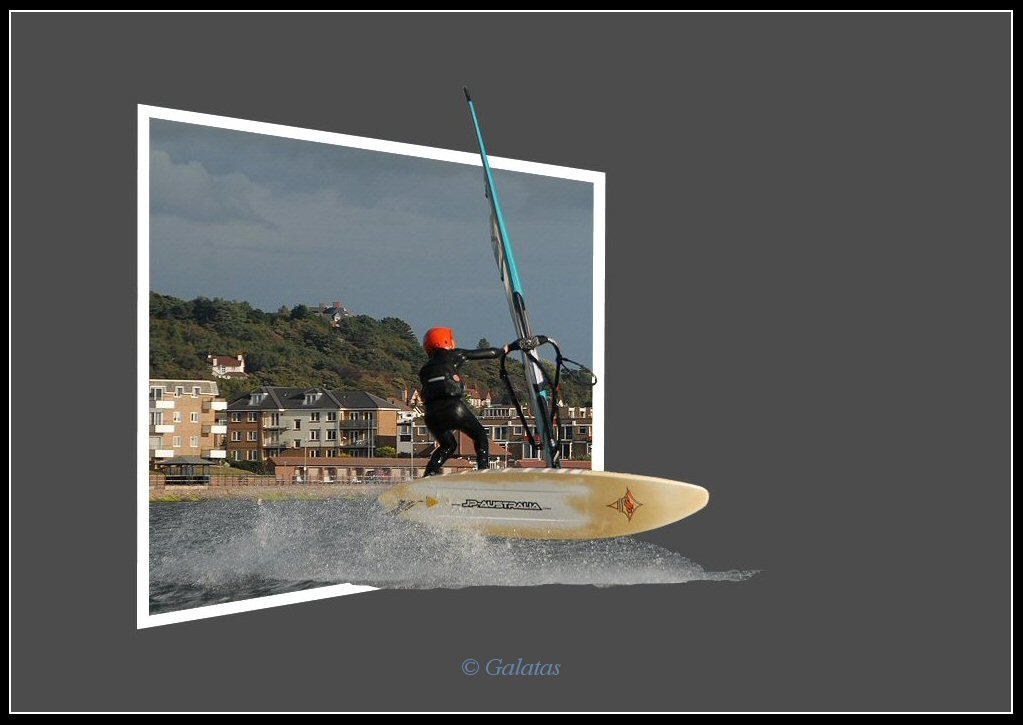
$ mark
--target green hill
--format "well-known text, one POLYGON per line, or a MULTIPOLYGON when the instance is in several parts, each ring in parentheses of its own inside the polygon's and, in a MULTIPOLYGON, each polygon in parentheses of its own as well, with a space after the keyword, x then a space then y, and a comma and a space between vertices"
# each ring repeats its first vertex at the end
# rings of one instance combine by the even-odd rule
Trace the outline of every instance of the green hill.
MULTIPOLYGON (((299 386, 365 390, 385 398, 399 396, 402 389, 418 387, 418 371, 427 359, 416 334, 406 322, 392 316, 378 320, 361 314, 343 319, 337 328, 303 305, 269 314, 246 303, 201 297, 188 301, 152 292, 150 296, 150 378, 214 379, 206 356, 211 353, 228 354, 245 353, 248 378, 217 380, 222 396, 230 400, 260 385, 299 386)), ((497 360, 467 364, 464 370, 467 385, 491 390, 500 402, 508 402, 506 391, 499 378, 497 360)), ((568 405, 589 405, 590 388, 569 380, 562 385, 562 397, 568 405)), ((515 386, 521 392, 525 385, 519 363, 509 363, 515 386)))

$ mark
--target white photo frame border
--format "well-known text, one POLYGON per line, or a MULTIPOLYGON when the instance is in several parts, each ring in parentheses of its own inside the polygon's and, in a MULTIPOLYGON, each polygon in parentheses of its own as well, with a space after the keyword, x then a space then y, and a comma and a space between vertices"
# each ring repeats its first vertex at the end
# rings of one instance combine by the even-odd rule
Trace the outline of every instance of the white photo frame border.
MULTIPOLYGON (((137 628, 141 629, 371 591, 377 588, 364 585, 342 584, 157 614, 149 613, 149 483, 148 478, 149 438, 146 420, 149 379, 150 211, 150 121, 156 119, 389 153, 483 167, 479 154, 418 145, 138 104, 138 268, 137 332, 138 340, 137 376, 138 406, 137 465, 139 476, 137 495, 137 628)), ((593 347, 593 372, 599 380, 593 391, 593 440, 591 463, 593 470, 604 470, 604 432, 603 409, 604 398, 605 214, 605 173, 491 156, 489 161, 492 168, 589 183, 593 185, 592 335, 593 347)))

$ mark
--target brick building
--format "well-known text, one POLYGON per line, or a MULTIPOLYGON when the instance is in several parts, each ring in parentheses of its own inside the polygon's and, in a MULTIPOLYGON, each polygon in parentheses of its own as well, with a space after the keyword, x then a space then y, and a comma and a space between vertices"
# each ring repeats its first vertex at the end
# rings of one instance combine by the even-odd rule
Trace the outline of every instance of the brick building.
POLYGON ((226 457, 225 441, 227 428, 222 418, 227 402, 218 398, 217 382, 205 380, 150 379, 149 384, 149 445, 151 461, 183 456, 192 456, 210 459, 222 459, 226 457))
MULTIPOLYGON (((487 430, 492 449, 491 454, 495 456, 494 445, 499 446, 501 457, 507 457, 510 461, 527 460, 539 460, 540 454, 531 447, 526 433, 514 407, 509 405, 493 404, 480 411, 479 419, 487 430)), ((581 460, 592 454, 592 407, 560 406, 558 418, 558 438, 563 460, 581 460)), ((422 417, 416 417, 412 429, 417 455, 427 446, 432 447, 433 440, 422 417)), ((536 434, 535 423, 525 407, 532 434, 536 434)))
POLYGON ((365 391, 338 391, 319 387, 307 388, 263 386, 231 402, 227 409, 228 438, 227 443, 228 456, 233 460, 259 461, 278 457, 290 449, 299 449, 310 458, 374 457, 377 449, 384 446, 398 447, 398 406, 365 391))

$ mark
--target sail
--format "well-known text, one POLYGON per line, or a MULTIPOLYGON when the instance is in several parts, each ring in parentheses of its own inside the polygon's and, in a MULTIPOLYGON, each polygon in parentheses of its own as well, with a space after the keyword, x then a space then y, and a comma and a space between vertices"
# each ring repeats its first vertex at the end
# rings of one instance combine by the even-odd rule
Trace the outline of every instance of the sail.
MULTIPOLYGON (((505 289, 514 326, 519 339, 534 337, 524 298, 523 289, 510 238, 489 162, 477 113, 468 90, 463 88, 473 121, 484 172, 485 194, 489 201, 491 213, 491 238, 493 251, 505 289)), ((560 467, 560 453, 551 428, 551 393, 545 385, 543 374, 539 367, 523 350, 520 356, 528 379, 528 390, 530 403, 542 452, 549 467, 560 467)))

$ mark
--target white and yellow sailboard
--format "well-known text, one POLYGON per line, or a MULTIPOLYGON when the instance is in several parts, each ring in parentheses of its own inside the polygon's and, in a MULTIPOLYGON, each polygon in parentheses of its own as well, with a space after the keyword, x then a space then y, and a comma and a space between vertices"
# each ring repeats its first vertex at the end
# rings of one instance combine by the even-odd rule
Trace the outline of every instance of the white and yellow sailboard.
POLYGON ((614 537, 633 534, 673 523, 702 509, 709 500, 709 492, 700 486, 661 478, 578 469, 502 469, 435 476, 395 485, 380 496, 380 502, 388 509, 405 518, 438 527, 471 530, 492 536, 543 539, 588 539, 614 537))

